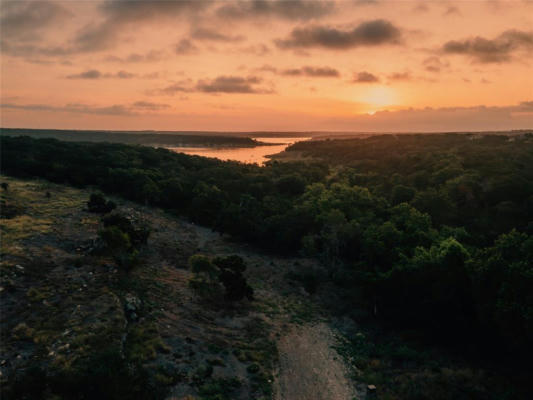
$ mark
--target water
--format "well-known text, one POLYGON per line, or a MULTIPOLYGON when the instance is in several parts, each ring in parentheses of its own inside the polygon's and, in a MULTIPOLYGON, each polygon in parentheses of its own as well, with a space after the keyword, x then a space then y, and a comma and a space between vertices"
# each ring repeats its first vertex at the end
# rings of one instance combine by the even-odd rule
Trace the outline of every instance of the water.
POLYGON ((169 147, 170 150, 191 155, 197 155, 207 157, 217 158, 221 160, 232 160, 247 163, 254 163, 261 165, 270 160, 266 156, 279 153, 285 150, 289 145, 299 141, 311 139, 310 138, 298 137, 254 137, 257 141, 269 143, 280 143, 276 145, 266 146, 260 146, 252 148, 232 148, 210 147, 169 147))

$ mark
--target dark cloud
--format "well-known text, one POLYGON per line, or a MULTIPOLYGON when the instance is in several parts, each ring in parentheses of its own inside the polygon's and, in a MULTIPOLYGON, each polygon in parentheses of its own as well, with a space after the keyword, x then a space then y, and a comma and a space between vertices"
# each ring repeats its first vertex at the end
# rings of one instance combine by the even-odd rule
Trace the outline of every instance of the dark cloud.
POLYGON ((354 75, 354 77, 352 81, 354 83, 375 83, 379 82, 379 78, 375 75, 371 73, 364 71, 358 73, 354 75))
MULTIPOLYGON (((340 75, 339 71, 333 68, 329 67, 321 67, 303 66, 305 67, 298 68, 286 69, 278 72, 280 75, 291 76, 297 76, 320 77, 339 77, 340 75)), ((276 70, 271 72, 277 72, 276 70)))
POLYGON ((263 82, 261 78, 254 76, 241 77, 239 76, 219 76, 215 78, 208 80, 207 79, 199 80, 195 83, 190 79, 186 79, 172 84, 164 88, 151 91, 147 94, 156 95, 174 95, 178 93, 186 93, 195 92, 210 93, 214 94, 219 93, 241 93, 246 94, 263 93, 273 93, 272 89, 258 86, 263 82))
POLYGON ((130 79, 135 77, 138 75, 125 71, 119 71, 115 73, 103 73, 98 70, 92 69, 76 74, 66 76, 67 79, 85 79, 92 80, 108 78, 115 79, 130 79))
POLYGON ((196 53, 199 49, 188 39, 182 39, 176 45, 174 49, 176 54, 183 55, 187 55, 196 53))
POLYGON ((212 80, 199 80, 195 88, 198 91, 208 93, 245 93, 249 94, 256 93, 269 93, 273 91, 257 87, 262 81, 260 78, 253 76, 246 77, 230 76, 219 76, 212 80))
POLYGON ((287 39, 279 39, 275 41, 277 46, 284 49, 291 48, 302 48, 319 47, 339 50, 352 48, 362 46, 373 46, 391 44, 399 44, 401 37, 401 30, 388 21, 380 19, 364 22, 350 30, 343 30, 335 28, 323 26, 312 26, 301 28, 297 28, 292 31, 287 39))
POLYGON ((67 79, 98 79, 102 77, 102 73, 100 71, 96 70, 92 69, 94 70, 88 70, 84 72, 77 74, 69 75, 68 74, 67 79))
POLYGON ((455 54, 467 56, 475 62, 484 63, 499 63, 512 61, 512 55, 518 51, 522 50, 529 54, 533 52, 533 31, 529 32, 514 30, 508 30, 493 39, 488 39, 481 37, 477 37, 460 40, 449 41, 443 45, 441 51, 446 54, 455 54))
POLYGON ((393 73, 388 76, 387 78, 392 81, 409 81, 413 79, 413 78, 410 72, 406 72, 400 73, 396 72, 398 73, 393 73))
POLYGON ((72 13, 60 5, 51 1, 4 1, 0 3, 0 7, 1 15, 0 20, 1 34, 6 39, 13 39, 17 41, 25 41, 39 38, 36 34, 45 28, 62 23, 69 18, 72 17, 72 13))
MULTIPOLYGON (((81 28, 71 42, 58 46, 41 46, 29 45, 16 41, 8 41, 4 35, 1 44, 2 51, 7 54, 23 57, 51 57, 64 56, 81 53, 95 52, 110 49, 120 42, 121 36, 124 32, 132 30, 145 23, 153 21, 175 20, 179 17, 193 16, 212 4, 210 1, 194 1, 182 0, 178 1, 158 0, 113 0, 104 2, 98 7, 104 19, 98 23, 92 22, 81 28)), ((49 25, 53 22, 57 22, 57 18, 47 17, 43 21, 33 24, 37 26, 49 25)), ((26 25, 32 25, 32 18, 28 18, 26 25)), ((33 11, 34 4, 27 7, 33 11)), ((9 14, 13 20, 13 10, 9 14)), ((9 26, 17 26, 13 21, 9 26)), ((47 2, 35 1, 39 4, 47 2)), ((41 21, 39 16, 34 18, 41 21)), ((37 10, 43 7, 39 6, 37 10)))
POLYGON ((182 0, 178 1, 158 0, 108 0, 101 4, 100 9, 105 18, 100 24, 90 24, 82 29, 75 38, 74 43, 74 48, 81 52, 88 52, 104 50, 113 47, 118 41, 120 34, 127 28, 135 28, 140 24, 152 21, 173 20, 179 17, 186 16, 190 16, 200 12, 211 5, 211 1, 206 1, 182 0))
POLYGON ((332 1, 316 1, 294 0, 278 0, 274 1, 268 0, 252 0, 250 1, 239 1, 221 6, 216 11, 217 15, 224 18, 235 19, 264 18, 271 17, 292 20, 308 20, 325 16, 333 12, 336 4, 332 1))
POLYGON ((245 37, 241 35, 227 35, 217 31, 211 29, 203 28, 196 28, 191 31, 191 38, 198 40, 214 41, 223 42, 239 42, 245 40, 245 37))

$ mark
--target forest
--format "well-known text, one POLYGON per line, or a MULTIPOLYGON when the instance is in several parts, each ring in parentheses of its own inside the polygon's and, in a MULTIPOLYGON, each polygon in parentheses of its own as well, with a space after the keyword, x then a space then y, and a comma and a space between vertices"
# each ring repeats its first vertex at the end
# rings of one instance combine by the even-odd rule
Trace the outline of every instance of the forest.
POLYGON ((271 162, 264 167, 179 154, 160 148, 104 143, 74 143, 26 137, 1 137, 2 173, 22 178, 38 177, 79 187, 92 186, 106 193, 160 208, 269 251, 284 254, 300 254, 319 259, 327 268, 327 277, 314 277, 311 270, 304 278, 311 288, 323 279, 333 281, 343 303, 335 306, 345 314, 363 308, 367 318, 377 319, 387 326, 417 331, 432 341, 468 350, 474 356, 487 353, 498 359, 526 359, 533 351, 533 157, 533 135, 407 134, 372 136, 364 139, 334 140, 296 143, 287 150, 305 152, 307 162, 271 162))

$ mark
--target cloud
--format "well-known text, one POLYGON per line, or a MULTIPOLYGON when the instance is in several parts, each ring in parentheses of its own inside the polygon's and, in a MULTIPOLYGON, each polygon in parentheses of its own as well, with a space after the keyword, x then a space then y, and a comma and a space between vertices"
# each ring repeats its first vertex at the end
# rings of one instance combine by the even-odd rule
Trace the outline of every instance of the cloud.
POLYGON ((259 78, 254 76, 245 77, 231 76, 220 76, 210 80, 199 80, 195 88, 197 91, 207 93, 245 93, 249 94, 256 93, 270 93, 273 91, 256 87, 263 81, 259 78))
POLYGON ((132 53, 125 57, 111 56, 107 57, 103 60, 109 62, 126 63, 140 63, 157 62, 163 60, 167 57, 166 53, 162 51, 152 50, 144 54, 132 53))
POLYGON ((125 116, 134 114, 130 109, 130 108, 123 105, 114 105, 103 107, 98 107, 82 104, 68 104, 64 106, 54 106, 39 104, 18 104, 6 103, 0 105, 1 108, 25 110, 28 111, 37 111, 60 112, 88 114, 111 115, 120 115, 125 116))
POLYGON ((264 65, 261 67, 256 69, 256 71, 267 72, 272 72, 272 73, 284 76, 292 76, 323 77, 327 78, 332 77, 339 77, 340 75, 339 71, 331 67, 326 66, 322 67, 304 66, 299 68, 292 68, 280 70, 270 65, 264 65))
MULTIPOLYGON (((193 17, 212 5, 212 1, 204 0, 199 1, 191 0, 170 1, 166 0, 106 0, 98 8, 103 17, 102 22, 92 22, 83 27, 77 32, 72 40, 62 45, 54 46, 44 46, 28 45, 2 38, 1 48, 3 53, 21 57, 33 57, 37 56, 46 57, 66 56, 75 54, 96 52, 111 49, 121 42, 121 36, 126 32, 136 29, 140 26, 155 21, 175 21, 181 17, 193 17)), ((47 26, 51 25, 56 19, 49 18, 44 20, 47 26)), ((27 24, 31 26, 31 19, 27 24)), ((34 24, 40 26, 41 22, 34 24)), ((39 5, 42 1, 36 1, 39 5)), ((36 18, 40 21, 40 17, 36 18)))
POLYGON ((410 72, 405 72, 401 73, 397 72, 389 75, 387 78, 392 81, 409 81, 413 79, 413 78, 410 72))
POLYGON ((92 69, 79 73, 66 76, 67 79, 86 79, 90 80, 103 79, 103 78, 108 79, 108 78, 115 79, 130 79, 135 77, 138 75, 125 71, 119 71, 115 73, 103 73, 98 70, 92 69))
POLYGON ((138 101, 128 105, 122 105, 118 104, 109 106, 96 106, 79 103, 71 103, 64 106, 55 106, 40 104, 26 104, 6 103, 0 104, 0 108, 20 110, 31 111, 58 112, 84 114, 95 115, 126 116, 137 115, 141 112, 145 111, 146 112, 158 111, 171 107, 166 104, 138 101))
POLYGON ((24 41, 33 40, 38 38, 37 33, 43 29, 54 25, 62 23, 74 15, 72 13, 60 5, 49 1, 41 0, 43 1, 5 1, 0 4, 0 9, 2 14, 0 18, 0 24, 2 31, 2 36, 6 39, 13 39, 17 41, 24 41))
POLYGON ((277 18, 289 20, 299 20, 303 21, 318 18, 333 13, 336 4, 332 1, 316 1, 294 0, 279 0, 275 1, 265 0, 252 0, 250 1, 239 1, 221 6, 216 10, 216 14, 222 18, 235 19, 266 18, 277 18))
POLYGON ((431 56, 423 60, 422 64, 425 70, 429 72, 438 73, 442 71, 443 69, 447 69, 449 67, 449 63, 440 59, 440 58, 435 56, 431 56))
POLYGON ((176 54, 183 55, 187 55, 196 53, 199 49, 188 39, 183 39, 178 42, 174 48, 176 54))
POLYGON ((197 92, 214 94, 219 93, 223 93, 260 94, 273 93, 273 89, 259 86, 263 81, 260 77, 252 76, 243 77, 237 76, 226 76, 222 75, 212 79, 200 79, 195 82, 190 79, 185 79, 178 82, 175 82, 168 86, 161 89, 155 89, 146 93, 150 95, 174 95, 180 93, 186 93, 197 92))
POLYGON ((238 49, 239 52, 247 54, 252 54, 258 56, 263 56, 270 53, 271 51, 269 47, 267 45, 263 44, 255 44, 257 45, 253 45, 246 47, 238 49))
POLYGON ((458 7, 449 5, 451 6, 447 6, 446 10, 444 11, 443 16, 456 16, 461 15, 461 13, 458 7))
POLYGON ((419 2, 413 9, 413 11, 419 13, 425 13, 429 11, 429 9, 428 5, 422 2, 419 2))
POLYGON ((519 129, 530 129, 533 125, 533 101, 525 101, 516 105, 497 107, 478 106, 470 107, 431 108, 415 109, 407 109, 395 111, 378 111, 371 115, 365 114, 344 118, 330 118, 314 124, 318 126, 326 126, 332 129, 350 131, 385 132, 418 132, 489 131, 519 129))
POLYGON ((517 30, 506 30, 494 39, 488 39, 480 37, 449 41, 442 46, 441 51, 445 54, 452 54, 463 55, 468 57, 475 62, 484 63, 495 63, 510 62, 514 53, 522 50, 529 54, 533 52, 533 31, 528 32, 517 30))
POLYGON ((184 93, 191 92, 194 90, 191 86, 191 80, 185 80, 175 83, 174 83, 164 88, 153 91, 149 93, 153 95, 156 94, 169 95, 173 95, 177 93, 184 93))
POLYGON ((104 21, 98 24, 91 23, 82 29, 75 38, 74 43, 74 48, 80 52, 90 52, 108 49, 114 46, 117 42, 122 32, 126 29, 136 28, 141 24, 153 21, 161 21, 168 20, 172 21, 179 17, 186 16, 191 16, 199 13, 211 5, 210 1, 181 0, 179 1, 157 0, 107 0, 100 5, 100 10, 104 16, 104 21))
POLYGON ((278 47, 283 49, 319 47, 324 48, 338 50, 348 49, 363 46, 374 46, 392 44, 399 44, 401 37, 401 31, 390 22, 382 19, 367 21, 350 30, 345 30, 324 26, 312 26, 293 29, 288 38, 274 41, 278 47))
POLYGON ((138 101, 131 105, 135 108, 150 111, 160 111, 158 110, 166 109, 170 107, 170 105, 166 104, 149 102, 145 101, 138 101))
POLYGON ((380 1, 376 0, 354 0, 354 2, 356 5, 363 6, 371 6, 378 5, 380 1))
POLYGON ((77 74, 69 75, 68 74, 67 79, 98 79, 102 77, 102 73, 100 71, 96 70, 92 69, 94 70, 90 70, 77 74))
POLYGON ((203 28, 194 28, 191 33, 191 38, 198 40, 212 41, 223 42, 239 42, 245 40, 245 37, 241 35, 227 35, 211 29, 203 28))
POLYGON ((371 73, 364 71, 362 72, 356 73, 352 81, 354 83, 375 83, 379 82, 379 78, 375 75, 371 73))

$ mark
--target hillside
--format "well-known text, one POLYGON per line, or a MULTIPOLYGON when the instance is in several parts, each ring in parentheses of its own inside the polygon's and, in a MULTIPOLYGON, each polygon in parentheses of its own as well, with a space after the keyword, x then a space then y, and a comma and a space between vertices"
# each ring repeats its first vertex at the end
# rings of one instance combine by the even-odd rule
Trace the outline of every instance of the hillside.
POLYGON ((76 391, 86 391, 85 398, 162 398, 168 395, 178 398, 233 399, 269 398, 274 388, 278 399, 297 399, 293 394, 296 382, 286 383, 285 371, 297 367, 290 345, 281 346, 282 370, 277 373, 277 341, 313 334, 314 324, 320 322, 318 339, 312 344, 323 350, 314 357, 317 362, 333 365, 338 372, 335 380, 313 384, 313 370, 304 381, 308 392, 323 393, 320 398, 332 398, 325 394, 351 392, 351 385, 342 374, 344 366, 330 348, 336 341, 318 309, 299 286, 283 281, 284 272, 312 264, 310 260, 267 256, 231 242, 214 232, 166 215, 159 211, 117 199, 118 211, 150 225, 152 232, 142 255, 142 264, 127 274, 109 256, 93 255, 100 227, 99 216, 86 212, 86 203, 90 192, 40 181, 23 181, 1 177, 10 187, 3 192, 1 285, 2 385, 7 398, 36 398, 43 394, 79 398, 76 391), (187 283, 191 276, 187 266, 188 257, 197 253, 213 256, 238 254, 246 260, 248 278, 256 293, 254 301, 222 306, 204 302, 193 293, 187 283), (136 366, 134 373, 124 373, 122 363, 136 366), (274 376, 279 377, 279 383, 273 384, 274 376), (123 373, 114 374, 116 368, 123 373))
POLYGON ((325 280, 319 286, 309 279, 309 271, 325 276, 327 271, 316 261, 299 257, 280 257, 231 240, 227 237, 151 208, 115 198, 118 213, 149 226, 151 231, 147 244, 142 248, 139 265, 127 272, 111 256, 98 253, 101 216, 86 211, 90 191, 36 180, 20 180, 3 176, 1 180, 9 185, 2 191, 2 244, 0 322, 2 354, 1 371, 3 398, 69 398, 240 399, 365 399, 369 383, 377 386, 381 398, 421 398, 444 399, 469 398, 492 399, 504 393, 512 393, 511 398, 522 398, 517 390, 521 377, 494 366, 482 369, 442 349, 418 344, 404 335, 398 336, 346 317, 331 304, 340 304, 335 287, 325 280), (255 292, 254 301, 212 302, 199 297, 190 287, 189 256, 200 253, 210 257, 237 254, 247 262, 246 277, 255 292))

